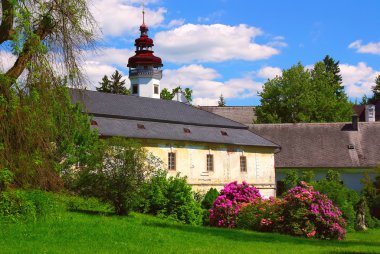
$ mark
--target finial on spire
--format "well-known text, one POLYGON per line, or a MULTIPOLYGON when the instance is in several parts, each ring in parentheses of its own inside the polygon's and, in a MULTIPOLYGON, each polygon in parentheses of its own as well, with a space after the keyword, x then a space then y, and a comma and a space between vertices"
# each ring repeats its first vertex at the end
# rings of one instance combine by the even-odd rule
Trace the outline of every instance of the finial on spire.
POLYGON ((145 24, 145 9, 144 2, 142 2, 142 8, 143 20, 143 24, 145 24))

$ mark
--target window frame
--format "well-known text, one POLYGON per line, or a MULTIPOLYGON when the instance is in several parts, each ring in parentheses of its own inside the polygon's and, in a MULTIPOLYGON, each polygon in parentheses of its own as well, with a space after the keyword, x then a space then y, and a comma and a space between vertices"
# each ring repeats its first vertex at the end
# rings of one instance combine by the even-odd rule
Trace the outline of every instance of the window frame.
POLYGON ((177 167, 176 158, 176 153, 174 152, 169 152, 168 155, 168 170, 175 171, 176 171, 176 165, 177 167), (171 156, 173 157, 175 158, 171 158, 171 156))
POLYGON ((154 85, 154 92, 153 90, 154 94, 159 94, 159 85, 155 84, 154 85), (157 93, 156 91, 157 89, 157 93))
POLYGON ((207 154, 206 157, 206 171, 209 172, 214 172, 214 155, 212 154, 207 154))
POLYGON ((243 173, 247 172, 247 157, 243 155, 241 155, 240 158, 240 172, 244 172, 243 173), (243 164, 242 162, 242 158, 244 162, 243 164))
POLYGON ((139 92, 139 88, 138 84, 133 84, 132 87, 132 93, 133 95, 137 95, 139 92), (136 91, 135 93, 135 89, 136 87, 136 91))

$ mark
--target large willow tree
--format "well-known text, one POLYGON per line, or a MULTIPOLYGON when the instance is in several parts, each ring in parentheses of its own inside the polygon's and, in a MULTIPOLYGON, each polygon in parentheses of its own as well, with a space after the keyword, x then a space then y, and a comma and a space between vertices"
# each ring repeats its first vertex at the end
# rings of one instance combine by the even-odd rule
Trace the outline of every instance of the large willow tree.
POLYGON ((61 177, 64 170, 79 161, 84 162, 89 161, 89 150, 96 146, 96 136, 90 129, 88 119, 82 114, 77 106, 71 105, 68 93, 67 86, 80 86, 83 82, 80 66, 81 51, 93 46, 95 26, 94 20, 89 11, 86 0, 1 0, 0 25, 0 49, 13 54, 16 60, 9 68, 0 73, 0 170, 8 170, 13 171, 15 178, 14 185, 22 187, 34 187, 53 190, 62 187, 61 177))

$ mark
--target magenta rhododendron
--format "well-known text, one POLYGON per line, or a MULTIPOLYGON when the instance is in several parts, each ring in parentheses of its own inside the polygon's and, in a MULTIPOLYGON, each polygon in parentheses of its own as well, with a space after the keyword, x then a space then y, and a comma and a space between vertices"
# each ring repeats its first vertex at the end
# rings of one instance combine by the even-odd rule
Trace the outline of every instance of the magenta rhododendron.
POLYGON ((240 209, 243 204, 255 202, 257 199, 261 198, 259 191, 245 182, 239 185, 236 181, 230 183, 224 187, 221 191, 219 196, 215 201, 211 210, 210 211, 210 225, 220 227, 228 227, 232 228, 236 226, 236 219, 240 209))

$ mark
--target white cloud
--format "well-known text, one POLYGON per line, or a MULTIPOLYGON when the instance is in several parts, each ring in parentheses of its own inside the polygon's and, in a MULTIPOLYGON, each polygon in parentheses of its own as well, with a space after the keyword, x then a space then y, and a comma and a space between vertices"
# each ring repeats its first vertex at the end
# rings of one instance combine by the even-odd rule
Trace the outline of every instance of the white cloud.
POLYGON ((118 66, 126 68, 126 67, 128 63, 128 59, 135 54, 133 50, 124 48, 120 49, 116 48, 101 48, 95 51, 88 51, 85 53, 85 57, 86 61, 91 61, 102 62, 100 63, 111 65, 118 66))
POLYGON ((380 42, 371 42, 365 45, 363 45, 361 40, 357 40, 353 42, 347 47, 351 48, 356 49, 356 52, 361 53, 366 53, 371 54, 380 55, 380 42))
POLYGON ((344 85, 347 93, 351 98, 361 98, 364 94, 371 95, 371 89, 373 85, 374 87, 375 82, 375 78, 380 75, 380 71, 377 71, 363 62, 360 62, 356 65, 340 64, 340 68, 343 80, 344 85))
POLYGON ((3 72, 3 73, 7 71, 12 67, 16 60, 16 56, 11 53, 7 51, 2 51, 1 49, 0 54, 0 73, 3 72))
POLYGON ((217 105, 218 99, 221 93, 226 99, 231 98, 246 98, 257 97, 257 92, 261 90, 263 84, 254 80, 252 76, 248 75, 244 77, 230 79, 223 82, 218 80, 222 76, 214 69, 210 68, 206 68, 201 65, 192 64, 184 66, 178 69, 164 70, 163 77, 161 83, 161 87, 171 89, 178 86, 191 88, 193 91, 194 105, 217 105))
POLYGON ((173 19, 175 20, 171 20, 167 25, 164 25, 164 27, 169 28, 177 27, 183 25, 185 23, 185 19, 173 19))
MULTIPOLYGON (((90 9, 95 19, 98 23, 102 32, 106 35, 118 36, 127 33, 131 33, 136 34, 138 28, 142 23, 142 7, 131 5, 134 3, 141 3, 141 1, 127 0, 94 0, 91 5, 90 9)), ((166 10, 165 8, 159 8, 156 10, 145 8, 146 15, 145 16, 145 20, 147 25, 152 27, 160 25, 163 21, 166 10)), ((149 2, 151 3, 157 1, 145 1, 145 3, 149 2)))
POLYGON ((267 66, 262 68, 257 72, 257 76, 261 78, 268 79, 272 79, 276 77, 277 76, 281 76, 282 74, 282 70, 280 68, 276 67, 267 66))
POLYGON ((220 24, 204 25, 187 24, 169 31, 163 31, 156 34, 155 39, 157 54, 167 61, 177 63, 206 62, 218 62, 237 59, 253 61, 252 60, 266 59, 279 53, 277 49, 271 46, 258 44, 253 41, 257 36, 263 35, 263 31, 255 27, 251 27, 242 24, 238 26, 231 26, 220 24))

